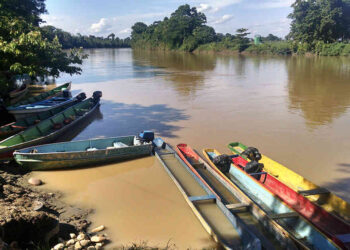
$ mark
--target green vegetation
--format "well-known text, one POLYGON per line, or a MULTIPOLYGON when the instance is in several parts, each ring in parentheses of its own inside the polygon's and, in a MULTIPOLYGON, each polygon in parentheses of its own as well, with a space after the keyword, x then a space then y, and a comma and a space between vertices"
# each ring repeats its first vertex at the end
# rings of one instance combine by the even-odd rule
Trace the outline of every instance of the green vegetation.
POLYGON ((112 33, 105 38, 103 37, 98 37, 90 35, 91 36, 84 36, 78 33, 77 35, 73 35, 68 32, 64 31, 53 26, 43 26, 41 29, 43 36, 49 40, 52 41, 57 37, 60 43, 64 49, 84 47, 82 48, 121 48, 130 47, 130 38, 122 39, 115 37, 115 33, 112 33))
POLYGON ((350 0, 296 0, 292 6, 293 11, 288 17, 292 20, 290 32, 285 40, 272 34, 260 39, 262 43, 255 45, 252 40, 247 36, 250 34, 247 29, 242 28, 237 30, 234 35, 228 33, 224 35, 220 33, 216 33, 214 29, 206 25, 206 16, 188 5, 181 5, 169 18, 165 17, 162 21, 157 21, 148 26, 142 22, 135 23, 132 28, 131 45, 134 48, 172 50, 191 52, 195 51, 200 52, 210 51, 217 52, 227 52, 263 54, 278 54, 285 55, 297 53, 297 54, 314 53, 312 54, 333 56, 344 55, 350 55, 350 47, 349 43, 350 35, 350 0))
POLYGON ((75 49, 68 52, 63 51, 62 47, 57 38, 55 38, 51 41, 43 37, 43 35, 39 25, 42 21, 39 15, 47 12, 45 7, 44 0, 2 0, 0 3, 0 89, 1 95, 5 95, 12 84, 14 76, 18 74, 27 74, 32 77, 43 76, 48 75, 57 77, 62 72, 73 74, 78 74, 82 71, 76 64, 81 64, 84 57, 80 51, 75 49))

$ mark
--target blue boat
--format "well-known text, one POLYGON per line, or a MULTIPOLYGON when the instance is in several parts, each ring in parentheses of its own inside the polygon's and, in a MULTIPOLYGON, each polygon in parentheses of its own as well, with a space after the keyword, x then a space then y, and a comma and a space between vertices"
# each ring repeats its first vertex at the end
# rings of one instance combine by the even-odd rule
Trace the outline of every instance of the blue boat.
POLYGON ((65 91, 62 96, 56 96, 49 99, 40 101, 33 103, 14 107, 10 107, 8 108, 8 112, 14 116, 16 120, 18 120, 45 112, 61 107, 65 108, 70 106, 74 103, 78 101, 84 100, 86 97, 85 93, 81 93, 76 96, 72 98, 69 91, 65 91))
POLYGON ((214 192, 197 176, 192 172, 186 164, 172 148, 165 143, 159 143, 156 138, 153 142, 157 146, 155 149, 155 154, 163 166, 170 177, 176 185, 190 207, 205 229, 213 238, 219 244, 226 249, 261 249, 261 241, 239 217, 231 213, 214 192))
MULTIPOLYGON (((231 183, 242 191, 253 201, 265 211, 269 217, 277 221, 285 230, 289 232, 294 241, 302 248, 309 249, 339 249, 339 247, 326 236, 294 210, 267 189, 256 179, 239 168, 232 164, 229 169, 225 174, 231 183)), ((203 153, 210 164, 216 171, 220 171, 213 162, 214 158, 221 154, 215 149, 204 149, 203 153)), ((264 172, 260 172, 259 175, 264 175, 264 172)))

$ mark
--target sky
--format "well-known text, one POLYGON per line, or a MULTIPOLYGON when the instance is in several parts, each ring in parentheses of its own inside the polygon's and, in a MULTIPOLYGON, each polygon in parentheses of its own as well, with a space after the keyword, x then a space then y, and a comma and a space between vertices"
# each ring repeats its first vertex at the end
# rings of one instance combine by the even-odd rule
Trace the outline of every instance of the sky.
POLYGON ((259 34, 265 36, 271 33, 278 36, 283 37, 289 33, 290 20, 287 17, 292 10, 290 6, 295 0, 189 0, 185 1, 179 0, 72 0, 46 0, 47 9, 49 13, 42 16, 48 25, 52 25, 74 34, 79 33, 85 35, 106 36, 111 33, 121 38, 129 37, 131 30, 131 26, 136 22, 143 22, 148 25, 156 21, 162 20, 176 10, 179 5, 186 4, 195 7, 206 15, 208 25, 213 27, 217 32, 234 34, 236 29, 241 28, 248 28, 252 36, 259 34))

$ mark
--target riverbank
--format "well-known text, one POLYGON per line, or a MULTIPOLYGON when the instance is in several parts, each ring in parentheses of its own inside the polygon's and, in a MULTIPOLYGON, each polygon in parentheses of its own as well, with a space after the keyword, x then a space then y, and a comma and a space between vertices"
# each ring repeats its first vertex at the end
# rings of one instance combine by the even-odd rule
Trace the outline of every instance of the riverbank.
MULTIPOLYGON (((56 246, 56 249, 63 249, 62 245, 69 246, 74 249, 73 240, 74 244, 78 241, 69 239, 76 238, 74 235, 84 234, 81 238, 88 240, 88 228, 91 223, 88 219, 88 215, 93 211, 91 210, 82 209, 62 202, 63 193, 37 188, 36 185, 45 185, 45 181, 31 178, 32 173, 26 172, 9 162, 8 164, 2 164, 0 169, 0 241, 1 249, 49 249, 56 246)), ((106 236, 102 235, 98 242, 92 243, 92 234, 85 247, 79 249, 88 249, 88 245, 92 249, 101 248, 102 244, 106 242, 106 236)))

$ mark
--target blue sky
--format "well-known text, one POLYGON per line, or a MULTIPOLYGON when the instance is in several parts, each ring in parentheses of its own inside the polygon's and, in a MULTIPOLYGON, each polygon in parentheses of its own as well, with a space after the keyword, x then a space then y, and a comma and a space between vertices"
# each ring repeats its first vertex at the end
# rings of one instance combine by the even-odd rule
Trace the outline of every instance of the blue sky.
POLYGON ((105 36, 113 32, 118 36, 124 38, 130 35, 131 26, 137 21, 141 21, 150 24, 158 20, 162 20, 165 16, 169 16, 178 6, 186 3, 196 7, 207 16, 208 24, 215 28, 216 32, 227 33, 235 33, 235 29, 243 27, 248 28, 252 35, 259 34, 264 36, 270 33, 283 37, 289 32, 290 20, 286 17, 291 11, 290 6, 294 0, 190 0, 186 1, 178 0, 110 0, 47 0, 46 2, 49 15, 43 15, 43 19, 49 24, 57 27, 72 33, 90 34, 100 36, 105 36))

